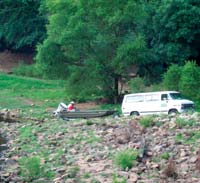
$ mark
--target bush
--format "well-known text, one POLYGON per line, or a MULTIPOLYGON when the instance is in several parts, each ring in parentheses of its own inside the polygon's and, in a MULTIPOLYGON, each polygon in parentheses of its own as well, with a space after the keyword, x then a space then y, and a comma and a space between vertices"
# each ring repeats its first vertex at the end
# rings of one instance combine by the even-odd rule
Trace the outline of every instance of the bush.
POLYGON ((66 78, 68 75, 68 66, 66 62, 68 61, 60 45, 48 40, 45 40, 42 45, 38 45, 37 50, 36 60, 36 64, 37 64, 39 70, 43 73, 43 77, 53 79, 66 79, 66 78))
POLYGON ((131 149, 127 149, 123 151, 117 153, 114 160, 116 164, 117 165, 124 170, 127 168, 129 169, 132 168, 133 164, 134 166, 135 160, 136 160, 138 156, 138 152, 131 149))
POLYGON ((126 182, 125 178, 118 176, 115 174, 113 174, 112 179, 112 183, 126 183, 127 181, 126 182))
POLYGON ((153 126, 155 124, 153 120, 154 119, 153 116, 146 116, 148 117, 144 117, 139 120, 140 125, 144 126, 145 128, 153 126))
POLYGON ((195 126, 196 122, 193 120, 188 120, 181 118, 177 118, 176 121, 176 125, 180 128, 187 126, 195 126))
POLYGON ((192 62, 187 62, 184 66, 182 71, 180 80, 179 85, 180 90, 184 96, 193 100, 198 99, 200 98, 200 70, 199 68, 194 61, 190 61, 192 62))
POLYGON ((42 76, 43 76, 41 71, 37 68, 36 64, 29 65, 25 64, 22 62, 18 65, 19 66, 15 68, 11 71, 16 75, 25 76, 31 77, 42 78, 42 76))
POLYGON ((161 154, 161 158, 167 160, 170 158, 170 154, 167 152, 163 152, 165 153, 161 154))
POLYGON ((163 82, 164 88, 166 88, 168 90, 173 90, 178 91, 179 89, 179 83, 181 75, 181 71, 182 67, 179 66, 174 64, 175 65, 171 65, 167 71, 168 72, 164 73, 163 78, 163 82))
POLYGON ((37 179, 41 177, 47 178, 52 178, 54 176, 53 173, 54 172, 45 172, 44 167, 41 166, 40 162, 40 158, 35 156, 33 157, 29 157, 21 158, 19 161, 20 167, 21 169, 20 174, 26 181, 30 182, 37 179))
POLYGON ((144 79, 140 77, 136 77, 136 78, 131 79, 129 83, 130 89, 131 87, 131 92, 135 93, 140 92, 145 92, 145 80, 144 79))

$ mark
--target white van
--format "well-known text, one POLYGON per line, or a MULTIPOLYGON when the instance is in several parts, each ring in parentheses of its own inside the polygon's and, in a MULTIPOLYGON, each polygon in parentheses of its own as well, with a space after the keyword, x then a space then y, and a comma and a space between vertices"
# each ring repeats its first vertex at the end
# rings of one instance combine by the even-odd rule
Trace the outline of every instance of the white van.
POLYGON ((194 110, 194 102, 182 98, 180 93, 175 91, 162 91, 160 92, 141 93, 129 94, 125 95, 123 99, 122 106, 122 112, 124 116, 135 115, 160 114, 161 113, 167 114, 178 113, 180 113, 190 110, 194 110))

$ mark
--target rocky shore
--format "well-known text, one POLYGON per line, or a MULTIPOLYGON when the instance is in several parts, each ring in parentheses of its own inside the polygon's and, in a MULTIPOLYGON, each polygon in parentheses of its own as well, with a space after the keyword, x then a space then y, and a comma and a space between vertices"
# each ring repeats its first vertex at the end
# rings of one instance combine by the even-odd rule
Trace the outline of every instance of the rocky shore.
POLYGON ((67 183, 78 182, 109 183, 126 181, 128 183, 138 182, 139 183, 168 183, 172 182, 187 183, 200 182, 200 117, 197 112, 191 115, 163 116, 152 116, 153 123, 149 126, 143 126, 140 122, 143 117, 131 117, 127 118, 123 117, 115 118, 110 117, 104 118, 66 121, 51 118, 38 121, 29 120, 21 122, 1 121, 0 134, 6 135, 8 149, 4 151, 0 160, 4 164, 0 171, 0 182, 27 182, 21 174, 21 168, 19 162, 20 158, 36 156, 40 157, 41 163, 47 169, 54 173, 53 179, 49 179, 44 176, 33 180, 33 182, 42 182, 67 183), (139 154, 136 162, 132 168, 123 170, 114 163, 115 154, 127 148, 137 150, 139 154), (30 133, 25 135, 25 130, 30 133))

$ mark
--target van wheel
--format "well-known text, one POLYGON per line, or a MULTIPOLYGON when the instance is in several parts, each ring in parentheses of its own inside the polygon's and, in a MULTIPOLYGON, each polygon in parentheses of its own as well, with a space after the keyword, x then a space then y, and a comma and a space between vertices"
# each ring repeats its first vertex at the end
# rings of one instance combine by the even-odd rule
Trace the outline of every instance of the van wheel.
POLYGON ((174 115, 178 114, 178 111, 176 109, 172 109, 167 113, 170 115, 174 115))
POLYGON ((136 111, 134 111, 129 114, 132 116, 139 116, 139 113, 136 111))

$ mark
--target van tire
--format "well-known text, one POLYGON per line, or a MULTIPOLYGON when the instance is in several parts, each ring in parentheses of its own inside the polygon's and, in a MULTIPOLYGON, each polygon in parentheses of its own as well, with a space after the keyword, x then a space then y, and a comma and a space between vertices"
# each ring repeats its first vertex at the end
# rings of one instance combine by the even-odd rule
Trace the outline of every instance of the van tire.
POLYGON ((170 115, 174 115, 178 114, 178 111, 176 109, 173 109, 169 110, 168 114, 170 115))
POLYGON ((139 116, 140 114, 136 111, 134 111, 130 113, 130 116, 139 116))

